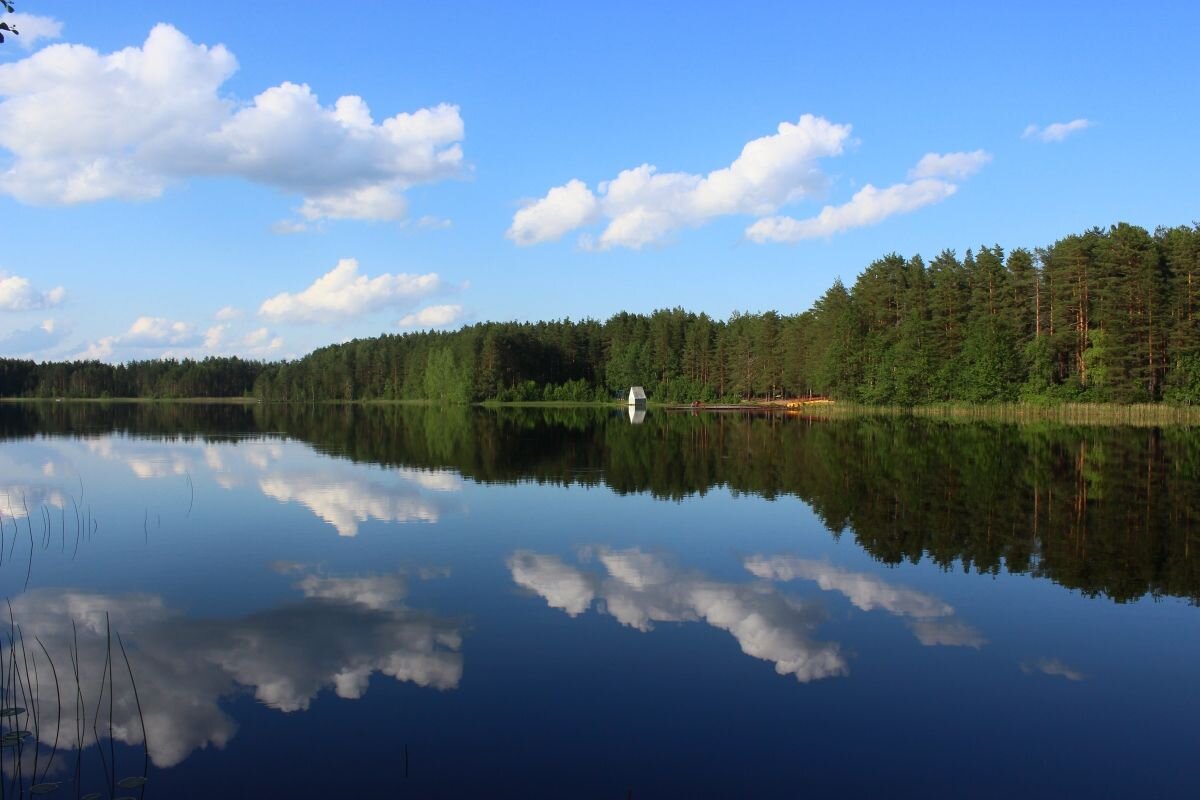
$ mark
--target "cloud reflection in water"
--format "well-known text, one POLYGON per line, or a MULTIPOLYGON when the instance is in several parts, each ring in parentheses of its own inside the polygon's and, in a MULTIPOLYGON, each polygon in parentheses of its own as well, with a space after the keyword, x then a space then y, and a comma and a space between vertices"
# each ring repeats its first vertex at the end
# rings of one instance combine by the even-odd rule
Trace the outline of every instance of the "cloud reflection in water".
MULTIPOLYGON (((340 698, 361 698, 373 672, 440 691, 456 689, 462 677, 461 635, 458 622, 404 605, 407 589, 405 576, 328 577, 309 572, 295 584, 303 596, 297 602, 231 619, 192 619, 168 608, 160 597, 148 594, 109 595, 61 589, 37 589, 13 600, 13 611, 28 638, 37 637, 65 663, 72 643, 72 619, 77 625, 85 696, 94 697, 105 661, 105 613, 127 642, 143 706, 152 761, 161 768, 176 765, 196 749, 227 744, 236 733, 236 724, 220 707, 220 701, 245 687, 261 702, 288 713, 305 710, 324 687, 331 687, 340 698)), ((130 745, 141 745, 142 737, 132 692, 115 691, 114 739, 130 745)), ((73 715, 74 678, 69 669, 60 671, 65 718, 73 715)), ((51 719, 53 698, 42 698, 43 717, 51 719)))
POLYGON ((88 452, 100 459, 122 463, 141 481, 209 475, 220 488, 229 490, 248 485, 256 486, 264 496, 281 503, 297 503, 334 528, 340 537, 356 537, 360 524, 372 520, 399 523, 436 523, 448 509, 457 507, 444 496, 462 489, 462 479, 451 471, 404 468, 381 469, 327 457, 301 443, 247 440, 219 445, 201 442, 175 441, 169 444, 111 437, 87 441, 88 452))
POLYGON ((615 550, 599 548, 585 552, 584 557, 596 556, 607 575, 592 574, 569 565, 556 556, 517 551, 506 561, 515 582, 543 597, 549 605, 575 617, 588 609, 596 599, 601 601, 601 610, 628 626, 647 633, 657 622, 702 622, 732 634, 745 654, 774 663, 777 672, 804 682, 848 674, 848 665, 837 643, 816 641, 810 636, 824 618, 820 606, 791 599, 769 585, 722 583, 699 574, 676 569, 659 557, 637 549, 615 550))
POLYGON ((785 582, 800 579, 814 581, 822 590, 840 593, 856 607, 865 611, 881 609, 895 616, 910 618, 909 626, 920 643, 926 646, 963 646, 979 649, 987 640, 972 627, 954 617, 953 607, 933 596, 919 591, 891 584, 872 574, 844 570, 825 561, 805 559, 791 556, 752 556, 744 560, 744 566, 752 575, 767 580, 785 582))
POLYGON ((1053 677, 1062 677, 1069 681, 1076 682, 1084 680, 1086 676, 1078 670, 1069 666, 1057 658, 1039 658, 1022 661, 1019 668, 1027 675, 1038 673, 1053 677))

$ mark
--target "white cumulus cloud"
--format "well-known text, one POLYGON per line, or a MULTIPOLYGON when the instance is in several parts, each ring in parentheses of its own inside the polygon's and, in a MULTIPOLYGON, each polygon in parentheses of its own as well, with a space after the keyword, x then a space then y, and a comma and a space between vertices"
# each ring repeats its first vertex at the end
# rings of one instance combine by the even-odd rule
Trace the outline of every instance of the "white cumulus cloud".
POLYGON ((775 133, 748 142, 731 165, 704 174, 661 172, 650 163, 622 171, 614 179, 600 183, 594 192, 578 179, 550 190, 544 197, 526 205, 515 214, 507 236, 521 246, 557 239, 570 231, 597 220, 608 220, 598 238, 584 237, 583 245, 598 249, 625 247, 636 249, 662 241, 676 230, 699 226, 715 218, 735 214, 762 215, 772 213, 783 204, 820 193, 829 181, 817 166, 817 160, 842 154, 852 128, 806 113, 796 123, 782 122, 775 133))
POLYGON ((153 348, 176 347, 185 348, 199 346, 207 340, 219 340, 223 331, 215 331, 211 328, 201 334, 190 324, 161 317, 141 316, 136 319, 127 331, 120 335, 104 337, 89 344, 76 358, 84 360, 110 360, 121 350, 130 351, 142 351, 153 348))
POLYGON ((461 319, 463 315, 463 306, 454 304, 446 304, 425 307, 413 313, 403 316, 398 323, 399 327, 411 328, 415 327, 426 328, 434 328, 449 325, 461 319))
POLYGON ((991 160, 991 155, 982 150, 944 154, 928 153, 908 172, 910 181, 880 188, 868 183, 855 193, 848 202, 840 205, 826 205, 817 215, 803 219, 781 216, 764 217, 746 228, 746 238, 758 243, 773 242, 792 243, 807 239, 828 237, 851 229, 873 225, 895 215, 908 213, 942 201, 956 193, 960 181, 975 173, 991 160))
POLYGON ((3 20, 18 30, 19 34, 10 40, 27 50, 33 49, 39 40, 60 38, 63 25, 58 19, 18 12, 2 16, 3 20))
POLYGON ((199 45, 168 24, 154 26, 143 45, 105 54, 83 45, 51 45, 24 59, 0 67, 0 147, 10 153, 9 165, 0 175, 0 190, 26 203, 69 204, 113 198, 142 199, 159 196, 171 182, 195 176, 233 176, 303 197, 299 211, 304 218, 399 219, 406 212, 405 188, 454 176, 461 170, 464 126, 457 106, 444 104, 375 121, 363 98, 344 95, 331 106, 323 105, 307 85, 288 82, 266 89, 249 102, 238 102, 220 89, 237 69, 237 60, 223 45, 199 45))
POLYGON ((909 179, 934 178, 945 178, 951 180, 962 180, 974 174, 992 160, 992 155, 981 149, 970 152, 955 152, 943 154, 928 153, 919 160, 916 166, 908 172, 909 179))
POLYGON ((265 327, 261 327, 246 334, 242 339, 243 346, 248 347, 260 347, 269 343, 271 338, 269 329, 265 327))
POLYGON ((341 259, 333 269, 313 282, 309 287, 295 294, 284 292, 264 301, 259 308, 259 315, 272 321, 296 323, 329 322, 349 319, 364 314, 384 309, 411 305, 442 288, 442 281, 436 273, 414 274, 382 274, 373 278, 360 274, 357 259, 341 259))
POLYGON ((958 186, 938 179, 924 179, 909 183, 900 183, 881 189, 868 184, 854 194, 850 201, 838 206, 826 205, 817 216, 799 220, 789 217, 769 217, 757 221, 746 230, 747 237, 756 242, 781 242, 792 243, 807 239, 826 237, 851 229, 876 224, 893 215, 910 212, 945 199, 955 193, 958 186))
POLYGON ((28 278, 0 271, 0 311, 23 311, 44 309, 59 305, 65 297, 65 289, 61 285, 46 291, 36 290, 28 278))
MULTIPOLYGON (((81 357, 108 360, 124 357, 199 358, 221 355, 238 355, 245 358, 263 358, 275 356, 283 345, 283 339, 264 327, 242 332, 237 330, 231 321, 222 321, 200 330, 192 324, 153 317, 142 317, 137 320, 126 333, 116 336, 105 337, 90 344, 81 357), (149 348, 159 348, 158 353, 146 353, 149 348)), ((231 320, 241 313, 225 314, 225 308, 215 316, 223 320, 231 320)))
POLYGON ((1093 122, 1085 118, 1079 118, 1066 122, 1058 122, 1049 124, 1043 127, 1035 124, 1028 125, 1023 131, 1022 138, 1039 140, 1043 142, 1058 142, 1077 132, 1084 130, 1093 126, 1093 122))
POLYGON ((591 223, 598 216, 599 206, 597 199, 583 181, 574 179, 562 186, 552 188, 545 197, 528 203, 516 213, 506 236, 521 246, 557 240, 567 233, 583 225, 591 223))
POLYGON ((194 339, 194 327, 189 324, 160 317, 152 317, 145 316, 137 318, 129 329, 122 337, 122 343, 129 345, 142 345, 181 344, 194 339))
POLYGON ((216 350, 221 347, 224 337, 230 326, 227 324, 218 324, 207 329, 204 336, 203 347, 208 350, 216 350))
POLYGON ((417 228, 426 229, 436 229, 445 230, 453 227, 453 222, 450 218, 445 218, 434 215, 425 215, 416 220, 415 224, 417 228))

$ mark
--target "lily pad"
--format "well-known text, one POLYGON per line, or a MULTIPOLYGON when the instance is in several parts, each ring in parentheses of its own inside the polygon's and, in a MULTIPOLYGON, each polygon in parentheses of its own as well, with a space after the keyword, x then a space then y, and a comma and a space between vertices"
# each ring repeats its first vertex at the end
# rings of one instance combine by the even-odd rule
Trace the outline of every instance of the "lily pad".
POLYGON ((61 784, 57 782, 48 782, 44 783, 36 784, 30 787, 30 793, 34 795, 42 795, 51 793, 57 790, 61 784))
POLYGON ((83 796, 79 800, 100 800, 104 796, 100 793, 90 793, 83 796))
POLYGON ((9 731, 0 736, 0 742, 11 742, 21 741, 33 735, 30 731, 21 730, 16 731, 9 731))
POLYGON ((117 782, 117 786, 124 789, 139 788, 147 783, 147 778, 140 776, 135 776, 122 779, 117 782))
POLYGON ((5 718, 17 716, 26 712, 26 709, 18 707, 9 707, 5 708, 0 708, 0 718, 5 718))

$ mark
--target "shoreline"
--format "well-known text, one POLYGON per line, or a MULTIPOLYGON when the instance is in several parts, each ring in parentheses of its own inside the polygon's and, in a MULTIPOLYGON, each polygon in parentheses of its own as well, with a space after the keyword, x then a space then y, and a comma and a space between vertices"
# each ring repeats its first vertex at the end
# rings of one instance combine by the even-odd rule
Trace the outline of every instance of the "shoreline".
MULTIPOLYGON (((715 403, 698 406, 682 403, 649 402, 646 409, 675 413, 689 412, 728 413, 746 412, 817 418, 839 418, 881 416, 988 422, 1050 422, 1068 424, 1131 425, 1153 427, 1163 425, 1200 425, 1200 406, 1157 404, 1072 403, 1043 404, 1023 403, 999 403, 977 404, 948 403, 911 406, 883 405, 878 406, 821 401, 772 401, 737 403, 715 403)), ((216 398, 200 397, 178 398, 21 398, 0 398, 0 403, 19 405, 96 405, 111 404, 134 405, 270 405, 457 406, 485 408, 583 408, 623 410, 629 406, 621 401, 583 401, 579 402, 537 401, 507 402, 493 401, 465 404, 447 404, 432 400, 385 400, 381 399, 294 401, 266 401, 246 397, 216 398)))

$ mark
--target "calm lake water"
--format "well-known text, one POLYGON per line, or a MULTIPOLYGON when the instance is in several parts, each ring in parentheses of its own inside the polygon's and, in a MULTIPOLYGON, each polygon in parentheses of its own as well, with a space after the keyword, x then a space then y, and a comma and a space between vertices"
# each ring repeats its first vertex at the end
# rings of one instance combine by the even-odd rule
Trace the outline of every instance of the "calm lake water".
POLYGON ((1193 797, 1200 782, 1200 430, 1018 426, 877 418, 830 420, 652 411, 634 423, 623 410, 56 404, 0 406, 0 580, 13 614, 0 656, 6 706, 29 709, 0 723, 32 734, 3 750, 6 783, 63 782, 55 797, 104 792, 117 780, 146 775, 145 797, 635 797, 1193 797))

